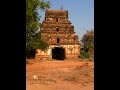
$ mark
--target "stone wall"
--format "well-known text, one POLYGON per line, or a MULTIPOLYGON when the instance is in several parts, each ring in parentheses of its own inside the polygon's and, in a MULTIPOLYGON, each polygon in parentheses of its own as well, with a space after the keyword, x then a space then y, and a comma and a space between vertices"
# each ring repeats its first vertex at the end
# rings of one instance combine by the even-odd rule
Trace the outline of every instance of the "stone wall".
POLYGON ((43 51, 40 49, 37 50, 36 57, 37 60, 47 60, 45 59, 50 60, 52 60, 52 49, 56 47, 61 47, 65 49, 65 57, 66 61, 68 59, 78 59, 78 55, 80 54, 80 45, 58 45, 60 46, 56 45, 49 45, 48 49, 44 51, 43 51))

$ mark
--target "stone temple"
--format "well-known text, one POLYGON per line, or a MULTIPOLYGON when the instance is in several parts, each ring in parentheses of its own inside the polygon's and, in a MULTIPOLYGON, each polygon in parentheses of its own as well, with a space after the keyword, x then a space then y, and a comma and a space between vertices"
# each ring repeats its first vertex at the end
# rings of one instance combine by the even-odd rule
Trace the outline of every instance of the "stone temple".
POLYGON ((75 32, 74 30, 74 26, 72 24, 69 20, 68 15, 68 11, 66 10, 46 10, 45 13, 45 19, 44 19, 40 28, 41 29, 41 33, 42 39, 48 43, 49 45, 48 49, 45 51, 41 51, 41 49, 38 49, 35 58, 36 56, 36 59, 40 60, 45 59, 46 61, 46 59, 50 60, 54 59, 61 60, 71 60, 76 59, 77 61, 78 57, 79 53, 80 55, 80 43, 78 39, 78 37, 75 32))

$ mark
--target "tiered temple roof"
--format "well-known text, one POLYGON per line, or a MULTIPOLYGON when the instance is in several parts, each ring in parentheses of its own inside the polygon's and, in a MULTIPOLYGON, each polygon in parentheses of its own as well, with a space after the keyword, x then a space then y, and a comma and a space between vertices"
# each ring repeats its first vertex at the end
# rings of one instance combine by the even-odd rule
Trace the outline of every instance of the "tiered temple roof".
POLYGON ((41 32, 43 39, 49 43, 50 45, 54 45, 58 44, 56 45, 60 44, 62 45, 66 44, 64 45, 68 44, 66 45, 73 44, 79 44, 78 37, 75 33, 74 31, 74 27, 70 21, 68 19, 68 11, 66 10, 46 10, 45 14, 45 18, 43 22, 42 23, 41 28, 41 32))

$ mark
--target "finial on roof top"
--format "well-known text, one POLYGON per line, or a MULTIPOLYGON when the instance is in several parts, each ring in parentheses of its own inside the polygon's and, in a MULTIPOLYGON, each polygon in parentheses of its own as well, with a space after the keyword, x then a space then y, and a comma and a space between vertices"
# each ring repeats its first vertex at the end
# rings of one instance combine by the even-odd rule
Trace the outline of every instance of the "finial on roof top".
POLYGON ((63 4, 62 6, 61 4, 60 10, 64 10, 63 4))

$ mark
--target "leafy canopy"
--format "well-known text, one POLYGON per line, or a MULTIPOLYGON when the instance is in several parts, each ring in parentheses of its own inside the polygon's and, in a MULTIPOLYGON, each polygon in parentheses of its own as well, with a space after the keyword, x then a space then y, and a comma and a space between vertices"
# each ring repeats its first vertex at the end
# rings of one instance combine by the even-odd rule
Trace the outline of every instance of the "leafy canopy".
POLYGON ((26 52, 30 52, 29 53, 33 50, 37 50, 35 49, 40 48, 43 50, 45 50, 47 48, 48 44, 45 42, 41 40, 41 36, 40 32, 37 32, 40 26, 39 20, 40 22, 40 17, 38 11, 39 9, 43 11, 44 10, 48 8, 50 8, 51 4, 49 1, 45 2, 44 0, 26 0, 26 52))
POLYGON ((90 30, 92 31, 87 31, 83 36, 81 41, 82 41, 83 46, 83 50, 81 50, 81 54, 84 56, 88 55, 87 56, 87 58, 90 54, 91 57, 94 57, 94 30, 90 30))

